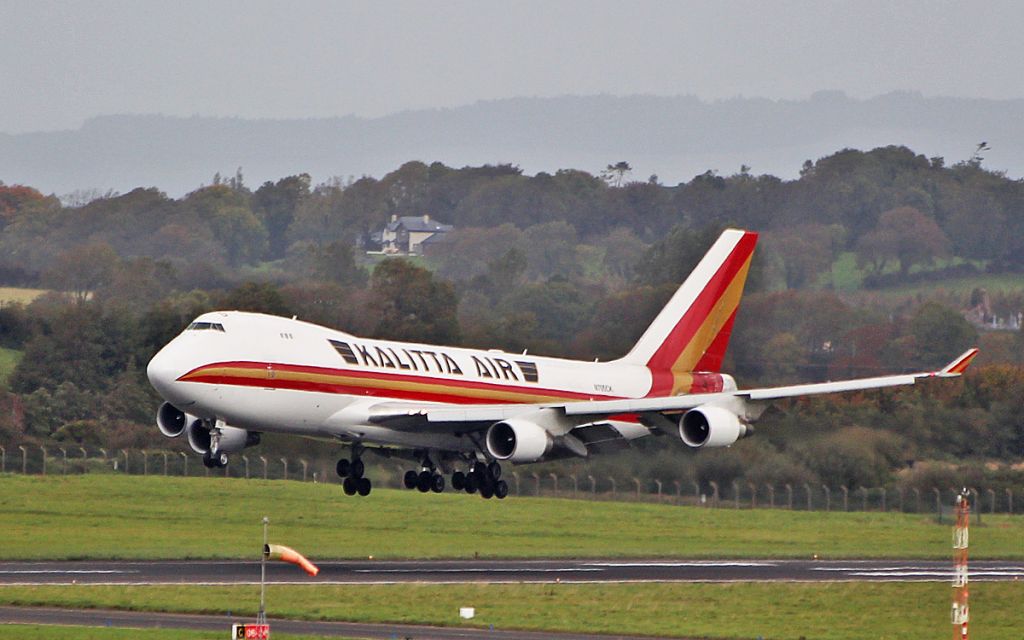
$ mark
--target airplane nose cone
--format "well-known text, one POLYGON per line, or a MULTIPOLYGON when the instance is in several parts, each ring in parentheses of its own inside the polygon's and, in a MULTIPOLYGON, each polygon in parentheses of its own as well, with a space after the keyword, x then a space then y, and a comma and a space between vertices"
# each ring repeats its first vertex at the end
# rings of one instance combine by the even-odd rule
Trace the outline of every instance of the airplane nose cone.
POLYGON ((147 376, 151 384, 163 398, 169 399, 173 385, 184 372, 174 356, 170 344, 156 354, 147 365, 147 376))

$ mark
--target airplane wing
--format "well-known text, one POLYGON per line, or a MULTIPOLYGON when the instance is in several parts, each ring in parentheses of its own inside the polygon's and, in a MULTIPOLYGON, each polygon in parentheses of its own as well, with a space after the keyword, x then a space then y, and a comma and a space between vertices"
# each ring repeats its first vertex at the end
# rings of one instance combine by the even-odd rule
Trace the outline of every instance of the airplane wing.
POLYGON ((456 406, 441 404, 402 402, 388 402, 374 407, 370 422, 398 429, 434 429, 440 431, 472 431, 485 428, 496 422, 544 410, 555 410, 580 424, 607 419, 612 416, 626 414, 649 414, 678 413, 705 405, 727 404, 737 401, 766 402, 778 399, 911 385, 922 379, 956 377, 963 373, 978 353, 978 349, 972 347, 940 370, 829 382, 749 389, 721 393, 697 394, 631 399, 532 404, 495 404, 456 406))

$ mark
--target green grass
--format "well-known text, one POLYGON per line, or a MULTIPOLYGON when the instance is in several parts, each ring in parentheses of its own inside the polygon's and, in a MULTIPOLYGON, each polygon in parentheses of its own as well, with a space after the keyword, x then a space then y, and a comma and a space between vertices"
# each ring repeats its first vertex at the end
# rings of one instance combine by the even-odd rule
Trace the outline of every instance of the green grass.
POLYGON ((0 287, 0 303, 18 303, 26 305, 30 303, 49 290, 43 289, 21 288, 13 287, 0 287))
MULTIPOLYGON (((417 492, 377 490, 368 498, 345 497, 337 484, 210 478, 141 477, 117 475, 45 476, 0 475, 0 531, 5 532, 0 559, 159 558, 256 558, 261 541, 261 516, 269 515, 271 539, 296 547, 312 559, 343 558, 582 557, 841 557, 946 558, 950 552, 950 525, 938 525, 928 515, 716 509, 626 502, 599 502, 513 497, 500 501, 453 493, 423 495, 417 492)), ((1024 558, 1024 517, 984 515, 984 526, 972 529, 971 553, 974 558, 1024 558)))
MULTIPOLYGON (((185 632, 179 629, 155 629, 44 625, 0 624, 0 636, 12 640, 96 640, 179 640, 184 637, 202 640, 223 640, 229 633, 230 627, 225 625, 225 631, 205 631, 189 630, 185 632)), ((276 640, 318 640, 324 636, 317 636, 282 634, 275 631, 271 635, 276 640)))
POLYGON ((0 347, 0 385, 5 385, 23 355, 22 351, 0 347))
MULTIPOLYGON (((270 586, 266 594, 270 616, 305 619, 406 623, 519 629, 730 638, 813 638, 823 640, 861 640, 865 638, 931 638, 949 635, 950 586, 945 583, 800 583, 692 584, 666 583, 579 585, 360 585, 270 586), (460 606, 475 606, 477 615, 470 623, 460 621, 457 614, 460 606)), ((3 604, 109 608, 218 614, 255 615, 259 587, 206 587, 151 586, 143 587, 0 587, 0 600, 3 604)), ((978 638, 1019 640, 1024 625, 1024 583, 973 583, 971 590, 971 628, 978 638)))
MULTIPOLYGON (((864 292, 876 297, 890 297, 900 299, 919 294, 926 296, 939 291, 967 296, 976 288, 986 288, 989 292, 1002 291, 1018 291, 1024 289, 1024 281, 1019 274, 995 274, 979 273, 971 276, 945 278, 941 281, 913 283, 864 292)), ((832 266, 831 272, 823 275, 823 282, 831 281, 832 287, 838 291, 848 292, 863 291, 862 284, 867 272, 859 270, 856 265, 856 254, 852 252, 843 252, 832 266)), ((970 262, 959 257, 947 260, 937 261, 932 267, 915 267, 912 272, 928 271, 970 262)), ((898 271, 897 265, 892 265, 884 271, 891 274, 898 271)), ((980 269, 984 265, 974 262, 980 269)))

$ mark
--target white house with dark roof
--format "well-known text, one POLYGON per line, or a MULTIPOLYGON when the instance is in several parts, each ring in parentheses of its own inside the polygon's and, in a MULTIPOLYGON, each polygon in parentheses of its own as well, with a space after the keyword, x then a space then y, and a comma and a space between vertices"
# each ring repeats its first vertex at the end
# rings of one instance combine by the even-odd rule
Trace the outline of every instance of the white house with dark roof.
POLYGON ((381 235, 381 245, 383 254, 423 255, 423 244, 432 244, 441 240, 447 232, 452 230, 453 226, 437 222, 425 214, 421 216, 392 216, 391 220, 384 228, 381 235))

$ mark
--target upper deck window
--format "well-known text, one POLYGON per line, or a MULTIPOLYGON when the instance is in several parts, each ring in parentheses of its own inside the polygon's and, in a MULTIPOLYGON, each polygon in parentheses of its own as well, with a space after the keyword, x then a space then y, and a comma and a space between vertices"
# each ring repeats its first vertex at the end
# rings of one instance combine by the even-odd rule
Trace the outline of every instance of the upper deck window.
POLYGON ((213 330, 223 332, 225 332, 223 325, 219 323, 205 322, 192 322, 185 330, 213 330))

